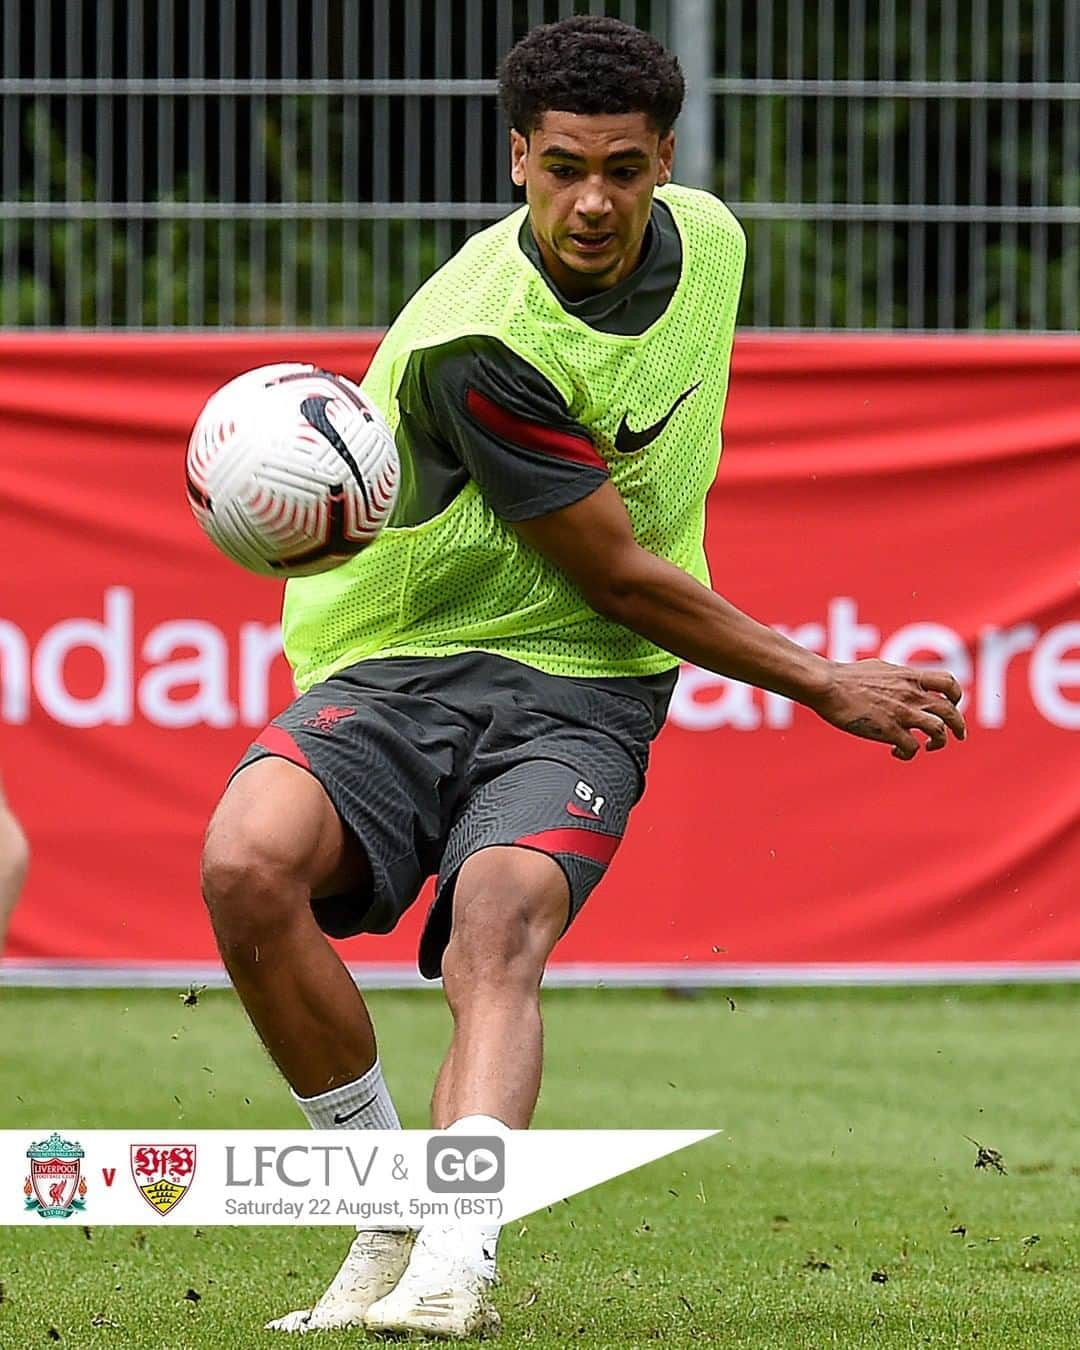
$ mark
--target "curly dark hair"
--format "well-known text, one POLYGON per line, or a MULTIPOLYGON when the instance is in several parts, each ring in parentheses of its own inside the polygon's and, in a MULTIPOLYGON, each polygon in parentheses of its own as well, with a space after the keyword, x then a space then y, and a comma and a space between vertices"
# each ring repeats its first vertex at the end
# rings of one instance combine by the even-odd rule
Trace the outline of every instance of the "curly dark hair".
POLYGON ((499 99, 511 127, 527 136, 537 127, 544 112, 550 110, 589 115, 643 112, 661 136, 670 130, 682 106, 686 88, 677 59, 648 33, 613 18, 581 16, 534 28, 511 49, 499 68, 499 99))

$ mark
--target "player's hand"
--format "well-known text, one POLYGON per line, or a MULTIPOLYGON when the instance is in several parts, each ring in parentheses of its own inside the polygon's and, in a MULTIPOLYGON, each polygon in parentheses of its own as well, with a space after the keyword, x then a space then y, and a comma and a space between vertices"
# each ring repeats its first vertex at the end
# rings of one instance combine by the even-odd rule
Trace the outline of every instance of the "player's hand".
POLYGON ((957 705, 963 692, 955 677, 946 672, 897 666, 874 658, 847 664, 835 663, 830 687, 812 706, 824 720, 853 735, 893 745, 892 755, 901 760, 912 760, 923 743, 918 734, 925 736, 925 748, 930 752, 945 748, 950 730, 957 740, 965 739, 967 728, 957 705))

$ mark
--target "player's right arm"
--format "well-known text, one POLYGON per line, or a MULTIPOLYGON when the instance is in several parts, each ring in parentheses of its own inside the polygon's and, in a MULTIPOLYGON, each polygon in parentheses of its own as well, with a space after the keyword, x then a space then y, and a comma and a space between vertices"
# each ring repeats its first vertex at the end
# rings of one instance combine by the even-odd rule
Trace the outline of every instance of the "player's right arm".
POLYGON ((876 659, 843 664, 815 655, 749 616, 674 565, 638 545, 622 499, 610 480, 576 503, 544 515, 513 522, 513 528, 575 582, 592 608, 685 660, 712 671, 781 694, 807 706, 830 723, 854 735, 890 744, 897 759, 912 759, 921 744, 913 732, 925 733, 927 750, 943 749, 950 729, 959 740, 965 736, 964 721, 956 706, 961 696, 960 686, 951 674, 896 666, 876 659))

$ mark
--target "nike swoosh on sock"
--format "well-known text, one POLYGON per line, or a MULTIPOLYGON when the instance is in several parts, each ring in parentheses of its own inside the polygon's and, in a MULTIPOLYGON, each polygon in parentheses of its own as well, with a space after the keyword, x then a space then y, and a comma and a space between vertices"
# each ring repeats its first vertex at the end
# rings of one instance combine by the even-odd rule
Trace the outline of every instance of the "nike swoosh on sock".
POLYGON ((343 1114, 336 1112, 333 1117, 333 1121, 335 1125, 339 1125, 347 1123, 369 1107, 377 1100, 379 1094, 377 1092, 367 1101, 353 1110, 343 1114))

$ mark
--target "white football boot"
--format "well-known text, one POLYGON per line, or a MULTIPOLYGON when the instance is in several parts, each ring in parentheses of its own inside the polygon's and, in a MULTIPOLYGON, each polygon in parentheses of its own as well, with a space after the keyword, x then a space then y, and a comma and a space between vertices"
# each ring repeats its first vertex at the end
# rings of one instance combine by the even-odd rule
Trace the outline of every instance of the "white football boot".
POLYGON ((416 1238, 415 1230, 398 1231, 362 1230, 357 1233, 339 1271, 325 1292, 311 1309, 295 1311, 267 1323, 265 1329, 302 1334, 312 1332, 362 1327, 367 1310, 392 1290, 405 1272, 416 1238))
POLYGON ((364 1318, 364 1326, 368 1331, 418 1334, 446 1340, 497 1336, 501 1328, 501 1320, 489 1297, 493 1281, 467 1262, 447 1239, 445 1230, 424 1228, 421 1232, 404 1273, 391 1292, 370 1306, 364 1318))

